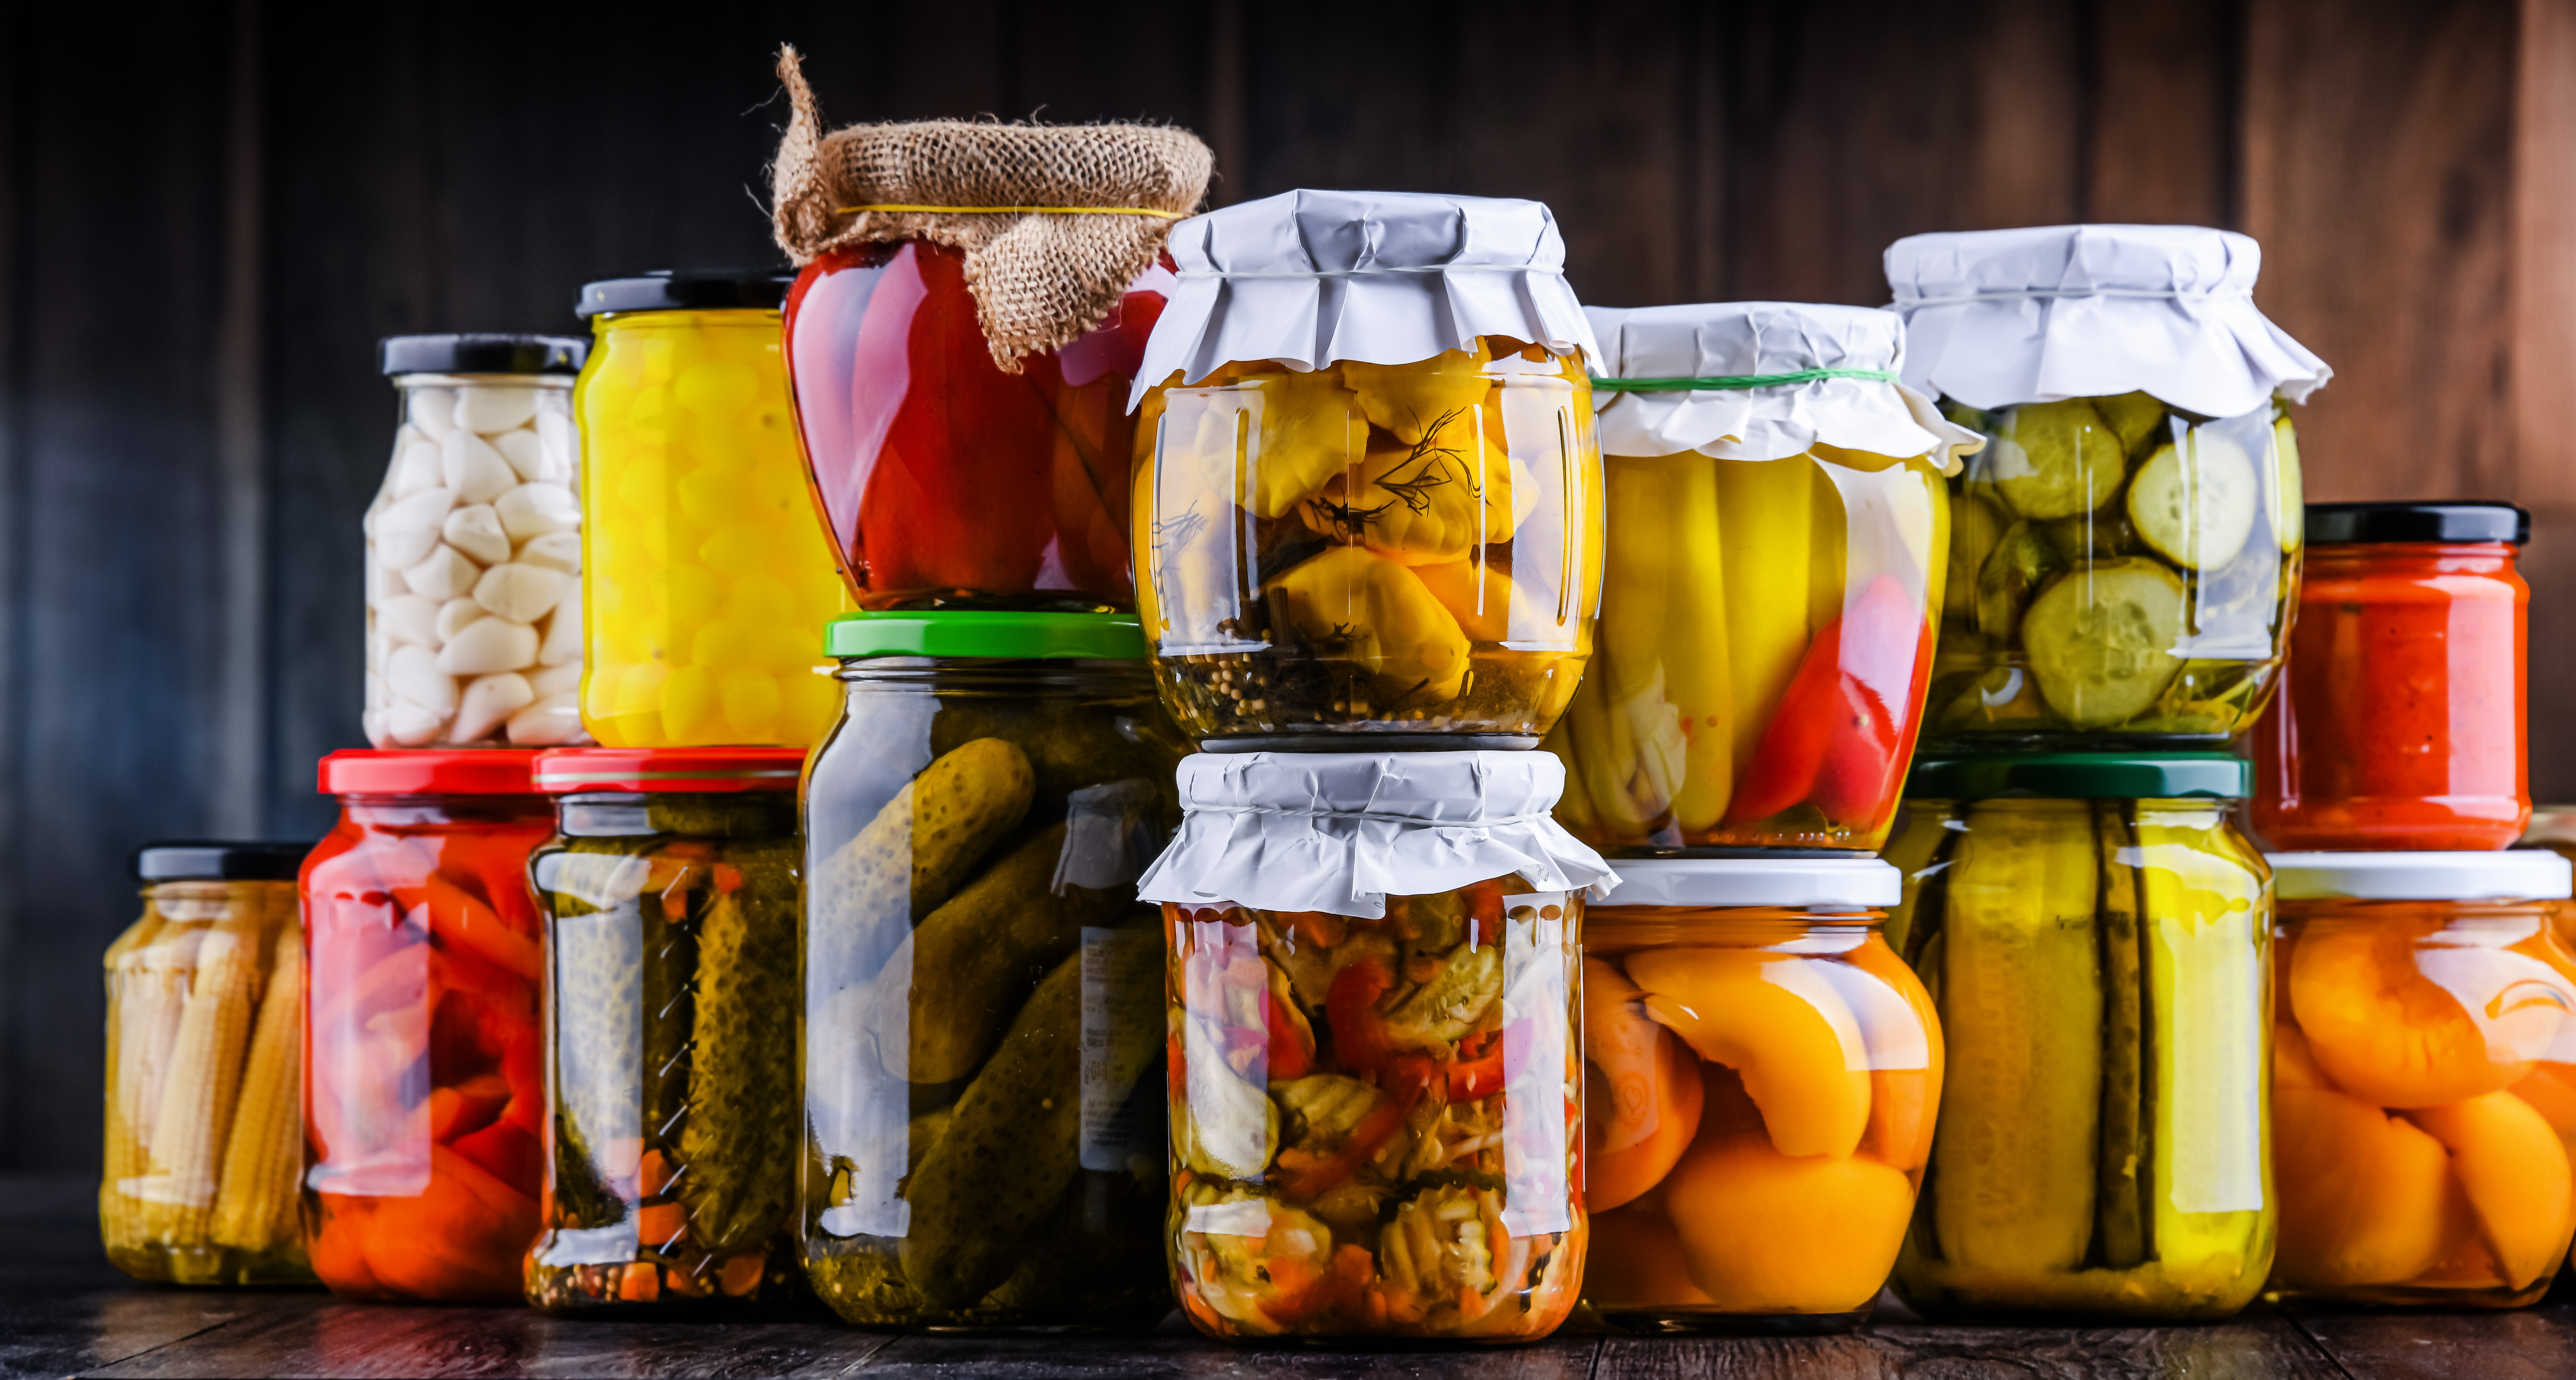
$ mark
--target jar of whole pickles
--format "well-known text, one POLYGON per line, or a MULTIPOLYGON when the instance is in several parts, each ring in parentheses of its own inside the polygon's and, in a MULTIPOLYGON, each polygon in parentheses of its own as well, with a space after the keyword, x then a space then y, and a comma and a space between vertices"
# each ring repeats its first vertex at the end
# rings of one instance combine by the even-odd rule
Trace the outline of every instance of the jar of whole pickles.
POLYGON ((1576 1033, 1585 892, 1616 885, 1606 863, 1548 817, 1563 783, 1559 761, 1544 752, 1199 755, 1181 764, 1182 832, 1138 887, 1164 908, 1171 1143, 1170 1283, 1192 1323, 1214 1338, 1366 1336, 1524 1342, 1552 1333, 1578 1302, 1587 1232, 1580 1179, 1584 1076, 1576 1033))
POLYGON ((532 853, 528 871, 546 916, 551 997, 545 1033, 550 1108, 543 1229, 526 1262, 527 1300, 550 1311, 625 1314, 648 1308, 680 1314, 805 1296, 793 1246, 798 1131, 795 1086, 796 951, 800 894, 796 794, 804 752, 789 747, 558 750, 538 758, 535 785, 558 798, 557 834, 532 853))
POLYGON ((2244 234, 2185 226, 2082 225, 1909 236, 1886 250, 1886 271, 1910 341, 1905 380, 1939 395, 1950 417, 1993 438, 1952 483, 1948 580, 1925 741, 1987 747, 2219 746, 2243 732, 2263 709, 2282 664, 2303 543, 2299 456, 2286 404, 2303 402, 2332 372, 2254 307, 2260 247, 2244 234))
POLYGON ((98 1200, 103 1244, 112 1264, 134 1278, 168 1283, 266 1285, 311 1282, 300 1223, 302 1039, 305 955, 294 882, 308 845, 284 843, 162 843, 137 850, 133 871, 143 884, 144 914, 107 950, 106 1157, 98 1200))
POLYGON ((306 858, 299 881, 308 942, 305 1222, 313 1272, 336 1293, 371 1299, 514 1302, 521 1297, 522 1259, 538 1232, 546 1094, 539 1019, 544 937, 525 873, 529 852, 551 833, 553 808, 531 785, 532 751, 340 751, 321 759, 319 789, 341 800, 340 824, 306 858))
POLYGON ((813 754, 805 784, 802 1256, 812 1289, 848 1322, 990 1329, 1148 1327, 1171 1307, 1159 1246, 1165 1199, 1158 927, 1134 884, 1177 820, 1171 779, 1186 746, 1156 704, 1133 615, 938 611, 849 614, 830 625, 826 650, 840 661, 845 713, 813 754))
POLYGON ((1563 245, 1547 207, 1535 202, 1418 194, 1297 191, 1229 207, 1181 223, 1171 239, 1181 287, 1155 327, 1139 377, 1133 543, 1142 567, 1138 593, 1163 698, 1185 730, 1211 750, 1529 748, 1563 713, 1589 654, 1602 557, 1601 471, 1585 360, 1598 350, 1562 273, 1563 245))
POLYGON ((1591 1235, 1583 1298, 1607 1322, 1633 1332, 1689 1332, 1761 1321, 1798 1330, 1846 1326, 1865 1319, 1898 1254, 1932 1148, 1945 1056, 1931 997, 1878 932, 1885 910, 1901 898, 1898 870, 1873 858, 1740 858, 1618 861, 1619 901, 1590 908, 1583 937, 1584 1195, 1591 1235))
POLYGON ((2283 853, 2271 857, 2282 901, 2273 1077, 2274 1163, 2281 1201, 2280 1239, 2270 1287, 2279 1294, 2381 1305, 2512 1308, 2536 1301, 2550 1286, 2576 1232, 2576 1185, 2569 1168, 2576 1123, 2576 959, 2554 927, 2552 913, 2571 894, 2569 862, 2548 851, 2283 853))
POLYGON ((2276 1217, 2266 1085, 2271 1009, 2272 874, 2228 817, 2248 789, 2247 763, 2222 754, 1927 758, 1908 781, 1907 827, 1889 854, 1908 880, 1892 938, 1933 995, 1947 1052, 1937 1139, 1892 1286, 1917 1312, 1943 1317, 2061 1312, 2188 1320, 2232 1315, 2257 1295, 2273 1259, 2276 1217))
POLYGON ((401 397, 393 460, 364 521, 368 639, 364 727, 377 748, 536 745, 585 741, 576 701, 581 672, 579 463, 570 392, 590 345, 577 338, 531 335, 445 334, 389 337, 379 342, 379 363, 401 397))
POLYGON ((1915 738, 1947 571, 1948 475, 1982 438, 1941 418, 1928 400, 1895 382, 1904 328, 1887 311, 1806 304, 1736 303, 1589 312, 1610 377, 1594 378, 1611 532, 1594 654, 1582 685, 1547 744, 1568 762, 1568 789, 1557 813, 1575 835, 1602 847, 1785 846, 1874 849, 1885 841, 1915 738))
POLYGON ((585 517, 583 722, 607 746, 810 745, 830 723, 835 695, 813 648, 813 629, 849 605, 815 516, 791 419, 780 340, 786 272, 667 272, 587 284, 577 311, 594 322, 595 344, 573 396, 585 454, 581 511, 585 517))

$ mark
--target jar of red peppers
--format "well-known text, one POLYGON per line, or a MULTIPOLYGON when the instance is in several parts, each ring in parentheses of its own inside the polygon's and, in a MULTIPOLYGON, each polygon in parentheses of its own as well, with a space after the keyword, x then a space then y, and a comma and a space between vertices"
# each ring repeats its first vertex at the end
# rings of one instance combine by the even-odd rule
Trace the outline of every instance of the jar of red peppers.
POLYGON ((2479 850, 2507 848, 2521 833, 2531 813, 2526 762, 2527 584, 2516 569, 2516 548, 2529 539, 2529 514, 2501 503, 2350 503, 2307 506, 2309 554, 2284 690, 2253 732, 2258 789, 2250 807, 2254 831, 2273 849, 2479 850))
POLYGON ((530 750, 341 751, 322 759, 319 789, 342 800, 341 821, 306 860, 299 880, 309 943, 306 1221, 313 1272, 338 1294, 377 1299, 517 1301, 523 1254, 538 1232, 545 1094, 538 1019, 542 965, 541 925, 524 873, 530 850, 553 831, 552 803, 532 790, 530 750))
POLYGON ((1586 890, 1614 884, 1608 865, 1548 817, 1564 774, 1547 753, 1197 755, 1182 762, 1183 830, 1138 886, 1164 908, 1172 1165, 1169 1253, 1175 1289, 1191 1322, 1213 1337, 1375 1336, 1520 1342, 1551 1333, 1578 1301, 1587 1231, 1579 1190, 1583 1071, 1576 1033, 1581 922, 1586 890))

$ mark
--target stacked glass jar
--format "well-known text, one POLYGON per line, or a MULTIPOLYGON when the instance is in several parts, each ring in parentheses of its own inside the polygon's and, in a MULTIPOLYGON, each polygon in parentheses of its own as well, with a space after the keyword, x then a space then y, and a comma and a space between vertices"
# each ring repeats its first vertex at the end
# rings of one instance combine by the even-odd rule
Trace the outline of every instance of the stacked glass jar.
POLYGON ((1926 752, 1907 781, 1907 825, 1889 853, 1907 880, 1890 936, 1936 997, 1950 1068, 1927 1180, 1892 1281, 1908 1305, 1936 1317, 2064 1312, 2172 1319, 2228 1316, 2259 1295, 2288 1230, 2270 1156, 2277 1142, 2267 1095, 2273 1009, 2273 881, 2261 857, 2230 820, 2252 783, 2247 763, 2226 751, 2261 715, 2279 679, 2304 545, 2297 447, 2285 404, 2304 400, 2330 373, 2251 304, 2260 252, 2247 236, 2193 227, 2075 226, 1910 237, 1889 247, 1886 270, 1911 343, 1905 374, 1988 442, 1951 483, 1948 565, 1926 714, 1926 752))

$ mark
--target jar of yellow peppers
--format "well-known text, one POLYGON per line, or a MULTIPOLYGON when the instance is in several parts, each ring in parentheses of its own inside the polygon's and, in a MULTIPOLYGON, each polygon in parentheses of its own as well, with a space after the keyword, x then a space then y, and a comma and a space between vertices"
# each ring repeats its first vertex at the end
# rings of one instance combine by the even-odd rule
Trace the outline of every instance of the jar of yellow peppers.
POLYGON ((583 443, 583 615, 587 641, 581 700, 583 723, 604 746, 809 745, 830 723, 838 701, 818 644, 821 625, 847 607, 847 596, 809 494, 781 356, 782 305, 792 274, 761 270, 739 273, 666 272, 588 284, 577 311, 593 320, 596 339, 573 399, 583 443))

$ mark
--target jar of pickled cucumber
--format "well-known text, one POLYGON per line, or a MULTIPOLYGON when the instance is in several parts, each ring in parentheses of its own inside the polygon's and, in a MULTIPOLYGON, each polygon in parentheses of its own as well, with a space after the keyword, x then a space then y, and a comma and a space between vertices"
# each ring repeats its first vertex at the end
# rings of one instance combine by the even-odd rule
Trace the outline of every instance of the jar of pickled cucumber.
POLYGON ((2316 852, 2271 855, 2282 903, 2272 1093, 2281 1233, 2270 1286, 2277 1294, 2372 1304, 2504 1308, 2532 1303, 2548 1290, 2576 1232, 2576 1183, 2569 1170, 2576 1126, 2576 961, 2551 916, 2570 894, 2569 862, 2545 850, 2446 853, 2316 852))
POLYGON ((2305 401, 2332 371, 2261 315, 2251 299, 2260 250, 2249 236, 2198 227, 2089 225, 1910 236, 1887 249, 1887 274, 1911 341, 1905 380, 1939 395, 1949 417, 1992 438, 1952 483, 1948 575, 1925 741, 1979 748, 2217 745, 2240 735, 2264 708, 2282 664, 2303 547, 2300 461, 2287 404, 2305 401))
POLYGON ((1797 1330, 1837 1328, 1865 1319, 1898 1254, 1931 1151, 1945 1055, 1930 995, 1880 935, 1880 919, 1901 898, 1898 870, 1873 858, 1637 859, 1613 863, 1622 884, 1617 903, 1591 907, 1583 933, 1584 1197, 1591 1233, 1584 1302, 1620 1329, 1656 1333, 1735 1328, 1755 1319, 1797 1330))
POLYGON ((758 269, 741 273, 669 272, 588 284, 577 311, 593 321, 596 342, 573 397, 584 448, 583 721, 601 744, 617 747, 720 745, 808 746, 830 725, 835 697, 812 631, 850 605, 810 499, 791 415, 780 341, 782 301, 792 275, 758 269))
POLYGON ((1587 1228, 1580 1188, 1583 1071, 1576 1029, 1586 889, 1616 885, 1606 863, 1548 818, 1563 772, 1548 753, 1193 755, 1180 769, 1184 830, 1138 888, 1164 908, 1171 1143, 1170 1282, 1191 1322, 1214 1338, 1381 1336, 1505 1342, 1545 1337, 1567 1317, 1580 1292, 1587 1228))
POLYGON ((541 921, 525 875, 528 855, 552 831, 552 804, 531 786, 532 750, 481 749, 449 751, 337 751, 319 763, 320 789, 340 798, 341 822, 307 857, 299 882, 308 943, 305 1221, 313 1271, 335 1294, 385 1300, 516 1302, 521 1298, 523 1257, 538 1231, 546 1094, 539 1020, 543 957, 541 921))
POLYGON ((1595 378, 1611 533, 1594 654, 1581 687, 1547 744, 1567 761, 1569 788, 1557 814, 1577 836, 1602 847, 1781 846, 1874 849, 1885 841, 1914 744, 1947 571, 1948 495, 1943 479, 1982 438, 1941 418, 1928 399, 1895 382, 1904 328, 1885 310, 1803 304, 1737 303, 1624 310, 1588 308, 1610 377, 1595 378))
POLYGON ((2276 1217, 2266 1085, 2272 998, 2272 874, 2228 817, 2249 786, 2246 762, 2220 754, 1937 757, 1918 762, 1908 782, 1907 825, 1888 855, 1908 880, 1890 935, 1932 993, 1947 1051, 1938 1134, 1892 1287, 1916 1311, 1939 1317, 2062 1312, 2177 1320, 2229 1316, 2256 1296, 2273 1261, 2276 1217))
POLYGON ((1159 1244, 1165 1199, 1158 927, 1134 884, 1177 821, 1172 771, 1187 747, 1155 701, 1136 618, 1121 614, 935 611, 851 614, 832 623, 825 644, 839 662, 844 715, 814 752, 805 785, 802 1259, 813 1290, 848 1322, 986 1329, 1148 1327, 1170 1309, 1159 1244))
POLYGON ((1601 472, 1586 365, 1593 336, 1562 275, 1563 246, 1547 208, 1534 202, 1429 195, 1299 191, 1225 208, 1179 224, 1170 243, 1182 285, 1156 326, 1138 377, 1133 545, 1140 559, 1139 599, 1165 704, 1209 750, 1529 747, 1557 721, 1588 658, 1602 556, 1601 472))
POLYGON ((557 833, 530 856, 529 873, 546 916, 551 997, 544 1036, 550 1093, 543 1228, 525 1265, 528 1302, 553 1312, 623 1314, 649 1309, 682 1315, 805 1296, 793 1245, 796 1171, 795 1024, 800 852, 795 794, 804 754, 793 747, 558 750, 537 759, 535 784, 557 798, 557 833))
POLYGON ((133 871, 143 885, 144 913, 105 954, 107 1004, 105 1165, 98 1199, 102 1238, 110 1263, 134 1278, 185 1285, 312 1283, 299 1217, 305 949, 294 880, 309 845, 287 843, 161 843, 137 850, 133 871))

